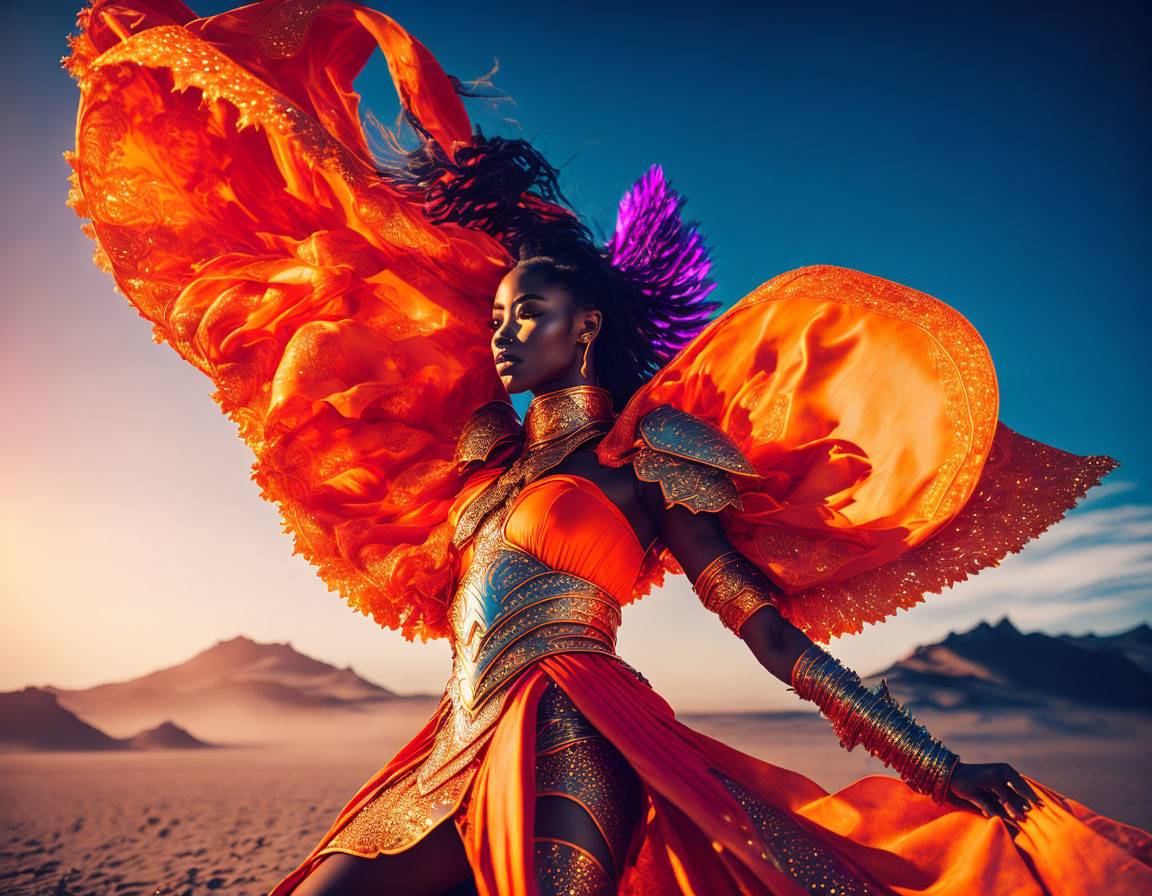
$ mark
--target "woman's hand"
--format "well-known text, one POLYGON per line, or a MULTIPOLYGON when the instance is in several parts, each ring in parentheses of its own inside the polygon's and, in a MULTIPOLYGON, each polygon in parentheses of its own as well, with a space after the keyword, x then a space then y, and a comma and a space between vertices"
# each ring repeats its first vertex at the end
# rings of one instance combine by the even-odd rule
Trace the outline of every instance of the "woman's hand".
POLYGON ((950 783, 950 793, 960 800, 972 804, 986 817, 999 817, 1007 821, 1021 822, 1028 811, 1040 803, 1040 798, 1033 789, 1013 767, 1004 763, 970 764, 960 762, 955 766, 950 783))

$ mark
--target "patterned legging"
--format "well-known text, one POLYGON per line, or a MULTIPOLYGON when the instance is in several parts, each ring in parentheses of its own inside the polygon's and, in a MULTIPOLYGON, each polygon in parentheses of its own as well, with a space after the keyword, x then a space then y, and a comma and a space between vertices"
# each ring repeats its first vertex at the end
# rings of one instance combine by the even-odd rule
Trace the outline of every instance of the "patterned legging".
POLYGON ((542 896, 599 896, 617 893, 617 884, 640 820, 642 787, 636 773, 615 747, 581 715, 561 688, 551 683, 541 696, 537 718, 535 784, 536 788, 535 863, 542 896))

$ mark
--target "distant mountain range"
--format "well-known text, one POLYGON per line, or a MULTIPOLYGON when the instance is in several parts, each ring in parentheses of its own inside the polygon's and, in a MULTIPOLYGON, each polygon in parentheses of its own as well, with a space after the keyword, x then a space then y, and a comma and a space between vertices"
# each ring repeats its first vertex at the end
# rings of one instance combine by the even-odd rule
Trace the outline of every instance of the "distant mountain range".
POLYGON ((79 718, 60 705, 54 693, 30 686, 18 692, 0 693, 0 749, 39 751, 97 751, 142 749, 205 748, 211 745, 198 740, 171 722, 166 722, 155 728, 124 739, 113 738, 79 718))
MULTIPOLYGON (((0 695, 0 749, 83 750, 185 748, 205 745, 201 738, 221 745, 380 740, 416 732, 437 706, 437 695, 400 696, 357 675, 350 667, 341 669, 301 654, 287 644, 259 643, 243 636, 219 643, 183 663, 132 680, 80 690, 30 688, 0 695)), ((1152 712, 1152 629, 1145 625, 1113 636, 1055 636, 1020 633, 1006 618, 994 626, 984 622, 973 629, 916 649, 910 656, 867 680, 874 685, 883 677, 896 697, 915 709, 976 711, 1011 710, 1052 714, 1065 707, 1152 712)))
POLYGON ((1051 709, 1066 706, 1152 711, 1152 629, 1147 624, 1112 636, 1051 636, 1040 633, 1022 634, 1006 617, 994 626, 984 622, 967 632, 949 635, 940 643, 917 648, 912 655, 868 680, 871 685, 885 677, 894 696, 911 706, 945 710, 1026 709, 1051 709))
POLYGON ((288 644, 259 642, 240 636, 218 643, 185 662, 134 679, 81 690, 46 688, 57 696, 61 706, 113 736, 122 737, 169 720, 201 737, 227 744, 325 739, 334 723, 337 728, 394 707, 410 705, 425 717, 439 698, 426 695, 404 697, 359 676, 350 667, 339 668, 300 653, 288 644))

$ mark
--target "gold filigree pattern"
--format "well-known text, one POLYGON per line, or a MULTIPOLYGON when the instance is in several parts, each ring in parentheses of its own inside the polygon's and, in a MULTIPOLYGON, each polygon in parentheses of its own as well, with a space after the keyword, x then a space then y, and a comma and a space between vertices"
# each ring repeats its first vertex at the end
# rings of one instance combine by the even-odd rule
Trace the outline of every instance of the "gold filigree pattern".
POLYGON ((998 394, 994 367, 985 343, 970 322, 953 308, 923 293, 877 277, 862 278, 855 272, 831 266, 813 266, 783 274, 757 289, 727 313, 760 303, 807 297, 815 293, 821 301, 831 301, 868 309, 872 313, 913 324, 929 335, 953 366, 954 373, 941 380, 950 414, 961 424, 952 431, 955 439, 949 465, 955 465, 957 471, 936 508, 937 517, 945 518, 956 512, 971 492, 978 477, 995 433, 998 409, 998 394))
POLYGON ((639 422, 638 431, 650 448, 658 452, 720 469, 737 475, 756 476, 756 470, 731 438, 723 430, 700 418, 666 405, 651 409, 639 422))
POLYGON ((541 696, 537 712, 536 747, 537 756, 556 750, 581 740, 603 738, 602 734, 587 720, 563 690, 551 681, 541 696))
POLYGON ((273 8, 256 28, 254 36, 260 49, 271 58, 288 58, 298 53, 303 46, 316 14, 333 0, 285 0, 273 8))
POLYGON ((892 697, 885 681, 871 691, 864 687, 858 675, 845 667, 815 643, 799 657, 792 672, 791 683, 797 695, 816 704, 830 721, 842 744, 849 751, 860 744, 887 766, 893 767, 914 791, 931 796, 936 803, 942 804, 947 796, 949 781, 959 758, 920 725, 906 708, 892 697))
MULTIPOLYGON (((215 48, 178 26, 158 26, 131 36, 96 58, 79 81, 82 91, 114 89, 115 79, 107 70, 114 66, 128 64, 168 70, 176 91, 198 88, 207 100, 227 102, 237 110, 236 128, 261 127, 291 138, 315 166, 323 167, 352 190, 360 216, 391 244, 435 255, 450 248, 447 240, 437 241, 428 229, 417 226, 402 203, 397 202, 371 166, 332 136, 321 124, 215 48)), ((118 198, 132 185, 124 184, 113 194, 118 198)), ((84 189, 84 196, 91 203, 91 191, 84 189)))
POLYGON ((577 386, 539 396, 530 403, 526 416, 525 428, 528 436, 528 445, 506 470, 466 507, 457 520, 454 543, 459 549, 472 538, 480 524, 488 515, 502 508, 506 511, 523 486, 562 461, 573 451, 593 439, 599 438, 611 428, 613 417, 606 390, 590 386, 577 386))
POLYGON ((720 555, 707 566, 696 580, 693 587, 705 608, 717 615, 728 629, 739 637, 742 624, 762 607, 775 605, 774 596, 778 591, 758 567, 737 551, 730 551, 720 555))
POLYGON ((614 654, 615 630, 619 623, 619 603, 589 583, 572 577, 542 579, 538 587, 545 590, 566 583, 556 593, 540 594, 544 602, 536 608, 518 605, 536 615, 541 614, 546 625, 524 642, 524 623, 528 616, 515 621, 506 631, 484 638, 487 629, 486 612, 499 609, 499 601, 491 602, 489 574, 507 551, 537 561, 503 541, 502 526, 523 486, 558 463, 586 441, 599 437, 611 420, 611 407, 600 399, 596 387, 577 387, 537 397, 529 407, 538 447, 523 452, 499 478, 462 511, 453 541, 461 549, 471 539, 471 559, 459 582, 447 612, 453 639, 453 670, 445 694, 452 707, 436 731, 433 748, 419 771, 419 787, 426 792, 441 785, 478 754, 499 714, 513 674, 547 651, 578 650, 614 654), (487 648, 485 674, 492 676, 482 691, 477 665, 482 648, 487 648), (569 410, 539 415, 532 412, 539 402, 569 410), (569 390, 577 394, 576 402, 560 401, 569 390), (573 610, 573 620, 562 617, 560 609, 573 610), (496 636, 502 639, 504 653, 495 649, 496 636), (565 587, 574 586, 575 594, 563 594, 565 587))
POLYGON ((435 731, 432 751, 418 769, 417 788, 421 794, 431 793, 465 770, 480 753, 494 730, 494 724, 498 720, 506 691, 501 691, 496 698, 488 701, 474 716, 463 707, 453 676, 448 683, 445 694, 450 708, 435 731))
POLYGON ((397 781, 384 788, 337 832, 320 852, 342 852, 368 858, 384 853, 402 852, 421 839, 440 822, 455 812, 472 778, 472 774, 452 776, 441 788, 423 794, 417 785, 417 771, 413 769, 397 781))
POLYGON ((542 696, 538 716, 535 776, 536 796, 558 795, 574 801, 584 808, 596 824, 612 856, 612 877, 621 869, 640 814, 642 786, 636 773, 616 748, 582 717, 565 693, 552 683, 542 696), (558 747, 548 728, 555 728, 556 722, 571 735, 578 731, 577 737, 568 736, 558 747))
POLYGON ((677 504, 683 505, 693 512, 716 512, 730 505, 738 509, 742 508, 740 497, 730 473, 722 469, 696 461, 668 454, 642 446, 632 458, 635 474, 639 480, 659 483, 665 502, 670 506, 677 504))
POLYGON ((755 544, 759 557, 769 564, 786 560, 790 567, 808 576, 823 577, 835 571, 855 554, 852 546, 827 534, 815 535, 800 531, 767 525, 756 529, 755 544))
POLYGON ((535 397, 526 412, 524 424, 530 450, 543 444, 569 435, 593 423, 613 420, 611 396, 607 390, 593 385, 579 385, 558 390, 535 397))
POLYGON ((760 836, 762 848, 761 856, 793 880, 810 896, 874 896, 873 892, 864 881, 854 874, 847 864, 780 810, 759 798, 742 784, 715 768, 709 768, 710 772, 719 779, 748 815, 760 836))
MULTIPOLYGON (((926 593, 937 593, 986 567, 997 566, 1006 555, 1019 552, 1025 544, 1064 517, 1064 513, 1119 464, 1106 456, 1077 456, 1022 436, 1000 423, 977 487, 957 516, 929 539, 882 566, 838 582, 780 596, 780 611, 814 640, 824 642, 835 636, 862 631, 864 625, 882 620, 899 608, 909 608, 924 600, 926 593)), ((757 533, 758 544, 762 533, 781 533, 780 540, 795 542, 796 534, 773 528, 757 533)))
POLYGON ((495 446, 503 442, 511 442, 524 438, 524 430, 512 405, 507 402, 497 400, 486 404, 476 411, 466 423, 459 438, 454 457, 456 464, 487 461, 495 446))
MULTIPOLYGON (((945 395, 945 414, 947 430, 959 436, 972 430, 960 373, 950 357, 937 342, 933 341, 929 346, 934 373, 945 395)), ((938 518, 942 502, 956 476, 960 471, 963 459, 958 450, 954 452, 941 464, 936 475, 920 501, 917 512, 924 519, 938 518)))
POLYGON ((496 551, 480 576, 466 576, 453 601, 449 614, 453 630, 454 660, 453 676, 464 707, 472 714, 506 682, 529 663, 552 653, 574 650, 613 654, 621 610, 614 596, 582 578, 552 569, 531 555, 505 544, 496 551))
POLYGON ((539 881, 540 896, 615 896, 616 885, 594 857, 576 845, 561 840, 537 838, 534 847, 535 865, 539 881))
MULTIPOLYGON (((84 15, 69 67, 82 89, 70 205, 93 220, 83 231, 97 241, 94 261, 114 275, 118 289, 154 327, 154 342, 166 342, 217 386, 214 396, 256 456, 254 475, 264 498, 277 504, 296 548, 353 608, 410 638, 447 637, 446 610, 452 587, 450 530, 441 511, 458 480, 451 453, 469 410, 503 391, 495 372, 478 363, 488 352, 486 328, 475 318, 504 268, 495 242, 485 234, 448 231, 428 221, 419 203, 379 177, 362 142, 360 123, 348 109, 320 102, 313 116, 276 89, 287 69, 270 63, 259 77, 228 54, 229 46, 263 59, 247 34, 223 34, 213 43, 178 25, 150 26, 111 45, 106 19, 96 27, 103 51, 98 54, 84 15), (319 375, 322 352, 298 351, 321 330, 353 380, 319 375), (359 361, 373 357, 396 373, 382 378, 359 361), (204 165, 204 159, 221 159, 228 165, 204 165), (351 412, 337 423, 333 409, 351 412), (417 365, 437 374, 418 377, 417 365)), ((263 15, 281 50, 290 50, 284 34, 304 35, 311 3, 267 4, 252 20, 255 32, 263 15)), ((431 58, 390 66, 397 84, 411 87, 445 77, 431 58)), ((326 58, 326 72, 338 82, 354 61, 335 51, 328 55, 308 41, 297 58, 326 58)), ((368 11, 343 21, 357 40, 371 37, 368 11)), ((405 51, 380 43, 392 65, 405 51)))
POLYGON ((768 444, 777 440, 783 432, 787 420, 790 403, 789 396, 782 394, 775 394, 765 402, 766 393, 770 392, 770 384, 766 381, 757 384, 748 396, 740 399, 754 421, 752 435, 757 443, 768 444))

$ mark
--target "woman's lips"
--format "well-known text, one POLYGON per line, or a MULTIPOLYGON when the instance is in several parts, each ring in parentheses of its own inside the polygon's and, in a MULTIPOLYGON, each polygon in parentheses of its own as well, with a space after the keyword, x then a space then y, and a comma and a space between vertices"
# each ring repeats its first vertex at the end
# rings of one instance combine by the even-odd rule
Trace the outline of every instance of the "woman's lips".
POLYGON ((509 367, 515 363, 519 363, 521 359, 503 352, 501 352, 496 355, 495 361, 497 369, 509 367))

